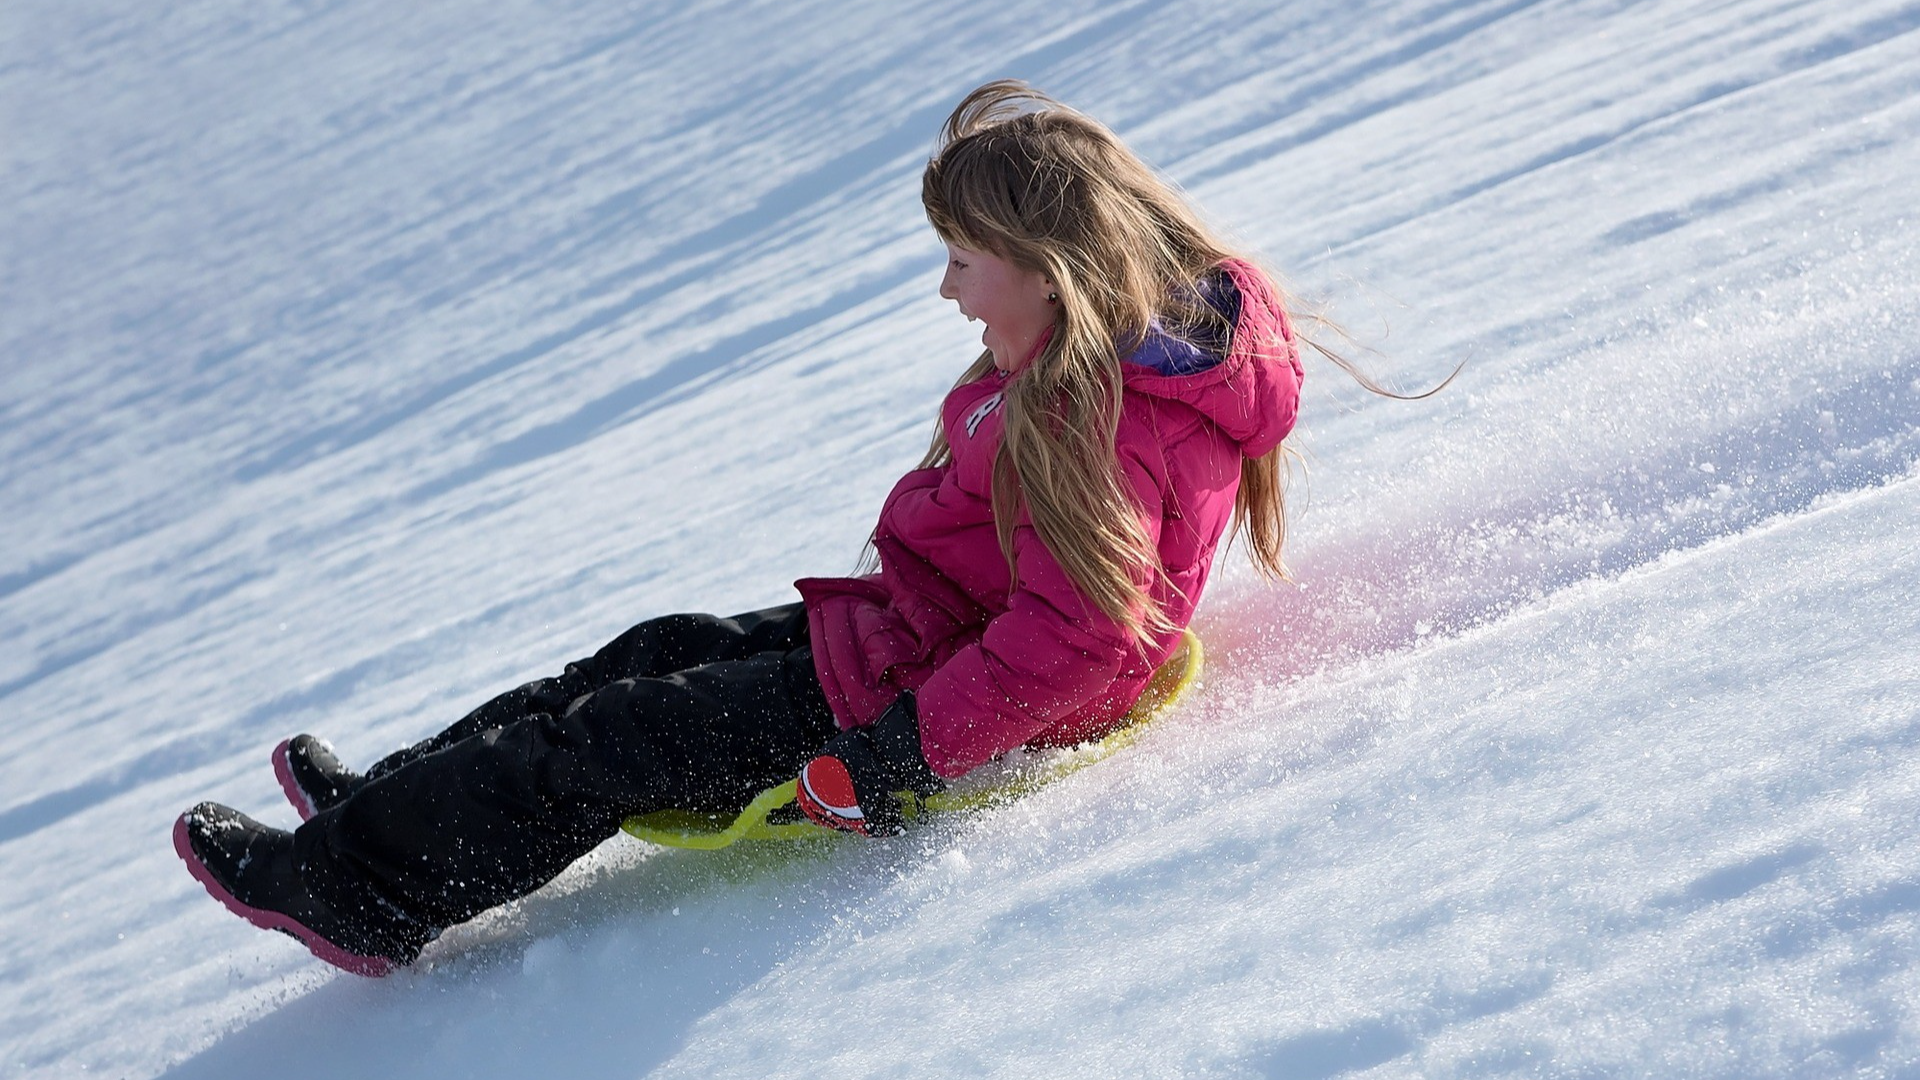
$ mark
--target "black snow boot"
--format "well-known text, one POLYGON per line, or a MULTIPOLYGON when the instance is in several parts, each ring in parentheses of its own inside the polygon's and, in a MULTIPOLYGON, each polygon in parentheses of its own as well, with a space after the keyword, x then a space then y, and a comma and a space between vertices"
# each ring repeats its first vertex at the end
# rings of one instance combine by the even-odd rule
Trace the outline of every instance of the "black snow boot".
POLYGON ((229 910, 257 926, 286 933, 304 943, 318 958, 355 974, 377 978, 413 961, 433 933, 399 916, 380 920, 387 925, 377 926, 363 913, 345 913, 313 895, 302 879, 294 854, 293 834, 264 825, 231 808, 207 801, 190 809, 175 822, 174 846, 193 876, 229 910))
POLYGON ((272 753, 274 772, 286 796, 303 821, 340 803, 366 782, 366 778, 343 765, 326 742, 311 735, 301 734, 280 743, 272 753))

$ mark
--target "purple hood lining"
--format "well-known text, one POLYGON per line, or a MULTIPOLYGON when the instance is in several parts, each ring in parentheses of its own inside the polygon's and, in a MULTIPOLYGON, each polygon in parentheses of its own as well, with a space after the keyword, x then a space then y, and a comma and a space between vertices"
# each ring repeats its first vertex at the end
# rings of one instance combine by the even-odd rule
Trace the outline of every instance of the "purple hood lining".
MULTIPOLYGON (((1224 360, 1230 348, 1230 335, 1213 326, 1204 326, 1175 332, 1156 317, 1150 324, 1143 340, 1128 353, 1125 361, 1146 367, 1163 376, 1193 375, 1208 370, 1224 360)), ((1216 268, 1201 278, 1194 288, 1200 299, 1222 316, 1229 327, 1238 324, 1242 297, 1230 274, 1216 268)))

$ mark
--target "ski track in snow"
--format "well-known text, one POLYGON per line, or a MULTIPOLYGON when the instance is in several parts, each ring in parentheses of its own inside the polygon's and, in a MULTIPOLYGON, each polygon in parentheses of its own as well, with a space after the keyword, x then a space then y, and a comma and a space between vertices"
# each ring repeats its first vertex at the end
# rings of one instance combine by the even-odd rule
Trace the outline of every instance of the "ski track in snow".
POLYGON ((1920 8, 1910 3, 1674 0, 1032 5, 936 13, 876 4, 322 6, 209 1, 183 7, 17 4, 0 38, 0 860, 0 1074, 30 1076, 333 1076, 335 1057, 286 1057, 289 1047, 349 1047, 368 1075, 768 1075, 801 1063, 851 1075, 1920 1076, 1920 617, 1920 241, 1909 179, 1920 172, 1920 8), (615 840, 535 896, 448 933, 414 970, 378 983, 331 975, 295 944, 226 916, 180 868, 165 838, 174 813, 207 796, 292 824, 264 762, 277 738, 316 729, 362 762, 659 611, 745 609, 786 599, 793 577, 849 569, 885 489, 919 454, 939 396, 976 345, 934 290, 940 255, 917 210, 917 171, 958 94, 999 74, 1021 75, 1102 117, 1378 354, 1360 359, 1402 387, 1468 364, 1454 388, 1418 405, 1369 398, 1325 363, 1310 368, 1290 555, 1298 584, 1269 589, 1227 553, 1197 624, 1214 657, 1205 693, 1125 755, 1020 802, 885 844, 696 855, 615 840))

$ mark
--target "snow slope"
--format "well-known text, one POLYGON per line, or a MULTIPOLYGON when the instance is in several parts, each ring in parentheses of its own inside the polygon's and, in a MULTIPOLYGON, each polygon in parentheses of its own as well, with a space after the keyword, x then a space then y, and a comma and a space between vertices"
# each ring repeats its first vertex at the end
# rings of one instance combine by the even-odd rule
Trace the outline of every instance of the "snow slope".
POLYGON ((877 4, 114 5, 28 1, 0 21, 0 1071, 9 1076, 337 1076, 336 1048, 368 1075, 777 1075, 823 1064, 850 1075, 1920 1076, 1920 472, 1919 6, 1746 0, 998 5, 947 13, 877 4), (1454 389, 1416 406, 1367 397, 1326 364, 1310 369, 1291 555, 1300 583, 1274 590, 1225 565, 1197 623, 1216 659, 1205 693, 1130 753, 1020 803, 884 844, 701 856, 616 840, 538 895, 449 933, 413 970, 377 984, 338 975, 212 905, 168 850, 172 815, 211 795, 287 825, 264 755, 287 732, 319 730, 361 762, 663 610, 738 610, 788 599, 791 578, 849 567, 890 480, 913 461, 974 333, 933 295, 940 253, 918 217, 915 179, 941 117, 967 87, 1002 73, 1025 76, 1109 121, 1296 286, 1385 353, 1366 363, 1407 387, 1469 362, 1454 389))

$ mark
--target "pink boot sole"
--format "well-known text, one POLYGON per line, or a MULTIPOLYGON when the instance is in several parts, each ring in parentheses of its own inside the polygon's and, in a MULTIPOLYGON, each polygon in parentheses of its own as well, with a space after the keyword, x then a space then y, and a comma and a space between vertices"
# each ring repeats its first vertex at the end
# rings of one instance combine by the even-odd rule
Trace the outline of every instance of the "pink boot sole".
POLYGON ((293 779, 288 761, 290 743, 289 739, 280 742, 272 752, 272 762, 275 775, 287 799, 303 821, 310 820, 319 810, 293 779))
POLYGON ((398 965, 386 958, 360 955, 349 951, 326 940, 289 916, 252 907, 239 901, 220 884, 193 850, 185 814, 176 821, 173 833, 174 848, 194 878, 199 881, 210 895, 233 913, 262 929, 285 932, 298 939, 318 958, 341 969, 357 975, 377 978, 391 973, 398 965))

